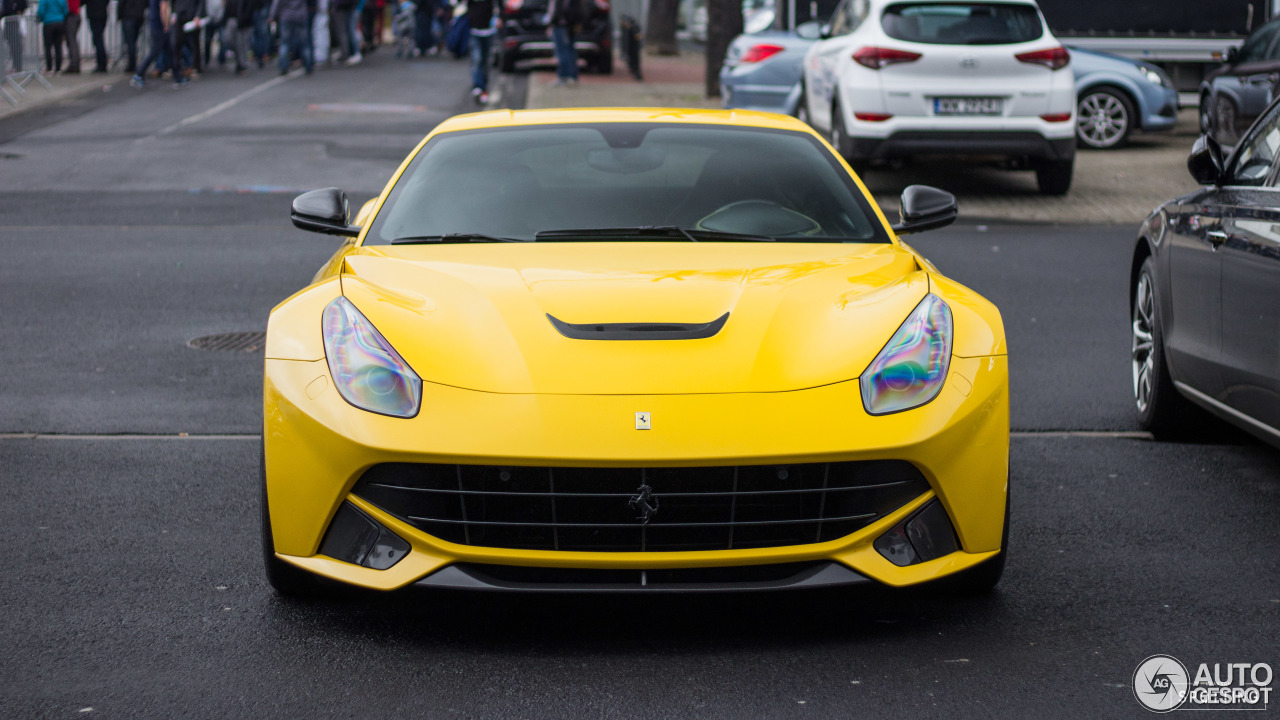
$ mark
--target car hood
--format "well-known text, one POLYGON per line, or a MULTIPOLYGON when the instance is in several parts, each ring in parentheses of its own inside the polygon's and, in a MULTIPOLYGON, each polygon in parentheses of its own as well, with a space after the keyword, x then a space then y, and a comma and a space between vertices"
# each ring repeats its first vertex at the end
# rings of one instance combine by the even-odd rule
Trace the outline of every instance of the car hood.
POLYGON ((371 247, 358 249, 346 258, 341 289, 425 381, 494 393, 645 394, 768 392, 807 388, 857 378, 929 289, 929 279, 908 250, 891 244, 783 243, 565 243, 371 247), (575 339, 562 334, 548 316, 570 324, 706 324, 728 313, 728 318, 713 336, 698 339, 626 340, 575 339))

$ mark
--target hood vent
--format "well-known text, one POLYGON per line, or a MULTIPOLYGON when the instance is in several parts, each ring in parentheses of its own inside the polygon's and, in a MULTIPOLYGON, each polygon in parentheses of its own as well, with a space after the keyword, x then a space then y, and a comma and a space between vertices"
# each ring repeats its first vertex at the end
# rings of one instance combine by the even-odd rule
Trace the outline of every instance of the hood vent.
POLYGON ((646 322, 624 323, 593 323, 575 324, 565 322, 549 314, 546 315, 552 325, 564 336, 572 339, 593 340, 680 340, 709 338, 717 334, 725 324, 729 316, 728 312, 711 322, 695 324, 646 322))

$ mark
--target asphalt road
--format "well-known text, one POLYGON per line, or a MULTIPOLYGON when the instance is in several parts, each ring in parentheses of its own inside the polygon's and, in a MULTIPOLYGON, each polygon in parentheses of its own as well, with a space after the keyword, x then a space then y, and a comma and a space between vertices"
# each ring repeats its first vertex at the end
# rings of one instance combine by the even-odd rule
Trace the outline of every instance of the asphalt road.
POLYGON ((963 600, 875 592, 632 598, 536 598, 436 592, 298 603, 275 599, 262 578, 257 513, 260 355, 191 350, 188 340, 213 333, 263 330, 268 309, 303 285, 334 248, 333 240, 293 230, 286 219, 292 192, 337 184, 362 200, 375 194, 405 152, 438 120, 469 108, 465 64, 441 60, 403 63, 377 53, 363 66, 296 77, 212 75, 180 93, 156 81, 141 94, 45 117, 40 127, 0 125, 0 280, 0 541, 6 549, 0 603, 0 717, 883 717, 1143 717, 1130 686, 1135 667, 1150 654, 1168 653, 1187 663, 1280 662, 1280 453, 1213 426, 1195 443, 1162 443, 1090 431, 1132 431, 1125 299, 1132 228, 968 224, 909 238, 949 274, 1000 305, 1009 335, 1013 411, 1011 556, 1005 578, 992 596, 963 600))

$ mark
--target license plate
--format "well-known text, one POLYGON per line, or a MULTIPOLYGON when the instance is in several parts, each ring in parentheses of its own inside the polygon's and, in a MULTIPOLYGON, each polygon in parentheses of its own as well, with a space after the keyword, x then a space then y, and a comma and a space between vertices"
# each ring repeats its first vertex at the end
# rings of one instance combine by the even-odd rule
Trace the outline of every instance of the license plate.
POLYGON ((1003 110, 1003 98, 977 98, 973 97, 961 98, 947 98, 939 97, 934 99, 934 114, 939 115, 1001 115, 1003 110))

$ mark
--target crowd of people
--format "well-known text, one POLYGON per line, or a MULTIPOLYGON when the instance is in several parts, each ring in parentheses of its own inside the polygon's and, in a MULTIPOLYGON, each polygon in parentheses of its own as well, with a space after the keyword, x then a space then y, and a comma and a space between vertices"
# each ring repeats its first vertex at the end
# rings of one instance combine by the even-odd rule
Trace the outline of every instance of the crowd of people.
MULTIPOLYGON (((397 57, 416 57, 448 51, 471 59, 471 96, 480 104, 488 102, 488 81, 500 0, 220 0, 117 0, 116 16, 120 24, 123 56, 132 87, 143 88, 148 78, 170 74, 176 88, 205 72, 214 61, 240 75, 253 62, 260 69, 272 60, 282 76, 296 60, 309 75, 317 63, 357 64, 378 47, 386 29, 390 29, 397 57), (139 41, 145 28, 151 45, 140 61, 139 41)), ((104 38, 110 0, 31 0, 37 3, 36 16, 42 27, 47 73, 80 73, 79 31, 82 11, 89 24, 95 56, 95 74, 108 72, 109 59, 104 38), (67 63, 63 68, 64 46, 67 63)), ((545 21, 556 49, 558 84, 576 84, 578 71, 572 36, 579 0, 549 0, 545 21)), ((0 0, 0 17, 23 14, 28 8, 28 0, 0 0)))

